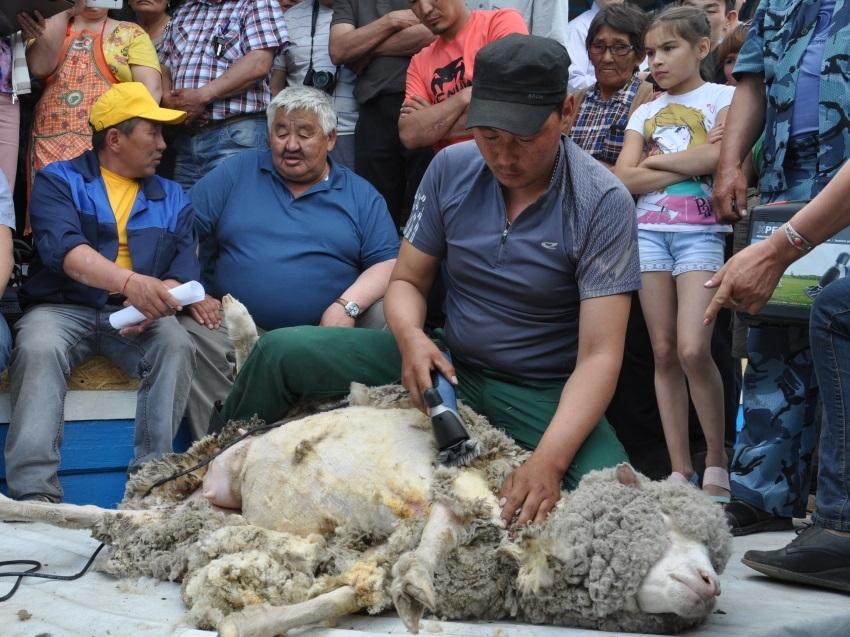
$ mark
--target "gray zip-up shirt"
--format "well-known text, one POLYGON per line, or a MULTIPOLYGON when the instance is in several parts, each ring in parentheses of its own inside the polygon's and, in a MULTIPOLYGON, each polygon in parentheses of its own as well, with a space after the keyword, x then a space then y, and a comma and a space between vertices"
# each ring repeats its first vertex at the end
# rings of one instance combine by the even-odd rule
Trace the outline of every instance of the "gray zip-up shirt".
POLYGON ((559 161, 551 188, 507 227, 505 205, 497 179, 484 162, 474 141, 454 145, 438 153, 421 182, 404 236, 416 249, 443 258, 443 272, 447 291, 445 340, 455 358, 467 364, 531 379, 547 380, 566 379, 572 373, 577 359, 579 306, 583 299, 630 292, 641 287, 633 199, 618 179, 564 136, 559 161))

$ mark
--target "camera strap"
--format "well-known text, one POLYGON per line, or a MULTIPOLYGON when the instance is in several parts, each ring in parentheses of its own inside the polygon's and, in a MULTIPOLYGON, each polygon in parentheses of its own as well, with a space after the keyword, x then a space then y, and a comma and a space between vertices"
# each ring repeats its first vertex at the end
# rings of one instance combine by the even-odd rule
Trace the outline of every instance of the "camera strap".
MULTIPOLYGON (((313 0, 311 30, 311 45, 308 69, 313 69, 313 55, 314 39, 320 6, 319 0, 313 0)), ((338 64, 336 68, 336 78, 339 78, 341 68, 338 64)))
POLYGON ((308 68, 313 69, 313 55, 314 39, 317 22, 317 19, 319 11, 319 0, 313 0, 312 14, 311 31, 311 46, 310 53, 309 64, 308 68))

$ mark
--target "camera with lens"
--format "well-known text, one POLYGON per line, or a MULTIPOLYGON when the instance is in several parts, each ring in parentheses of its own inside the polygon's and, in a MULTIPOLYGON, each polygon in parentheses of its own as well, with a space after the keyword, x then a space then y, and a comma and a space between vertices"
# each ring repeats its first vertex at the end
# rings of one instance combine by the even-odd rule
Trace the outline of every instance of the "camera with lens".
POLYGON ((333 72, 321 70, 318 71, 310 67, 307 72, 303 82, 304 85, 316 88, 329 94, 333 94, 338 75, 333 72))

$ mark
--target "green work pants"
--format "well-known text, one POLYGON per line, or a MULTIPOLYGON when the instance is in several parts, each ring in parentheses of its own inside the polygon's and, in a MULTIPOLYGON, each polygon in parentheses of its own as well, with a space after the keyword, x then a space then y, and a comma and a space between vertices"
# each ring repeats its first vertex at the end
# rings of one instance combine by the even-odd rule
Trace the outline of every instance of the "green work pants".
POLYGON ((401 357, 391 332, 368 329, 333 327, 299 326, 272 330, 261 336, 238 374, 221 412, 223 420, 248 420, 254 415, 270 423, 283 418, 296 403, 303 401, 328 400, 348 395, 351 382, 358 382, 372 387, 393 383, 400 379, 401 357))
MULTIPOLYGON (((565 382, 523 379, 497 372, 468 367, 456 361, 454 363, 459 381, 457 396, 470 408, 486 417, 491 424, 505 431, 523 448, 534 450, 555 414, 565 382)), ((574 457, 562 481, 564 488, 574 490, 582 477, 591 470, 607 468, 628 461, 628 457, 613 428, 603 416, 574 457)))
MULTIPOLYGON (((261 337, 238 375, 222 411, 224 420, 246 420, 255 414, 269 423, 281 419, 298 401, 334 399, 348 394, 351 381, 376 386, 398 381, 401 373, 401 359, 392 333, 366 329, 302 326, 271 331, 261 337)), ((563 389, 563 382, 524 379, 501 373, 469 367, 455 361, 458 379, 457 395, 464 403, 510 435, 524 448, 535 449, 554 414, 563 389)), ((604 416, 577 453, 564 477, 564 486, 572 490, 587 472, 629 461, 625 451, 604 416)))

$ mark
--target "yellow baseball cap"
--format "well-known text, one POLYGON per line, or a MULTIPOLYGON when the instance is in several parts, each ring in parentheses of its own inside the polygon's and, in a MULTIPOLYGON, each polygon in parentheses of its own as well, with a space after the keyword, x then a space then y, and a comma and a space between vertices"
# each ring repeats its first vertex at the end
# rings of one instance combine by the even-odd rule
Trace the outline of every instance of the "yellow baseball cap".
POLYGON ((100 131, 130 119, 137 117, 167 124, 180 124, 187 116, 187 112, 160 107, 151 95, 145 85, 139 82, 125 82, 115 84, 95 101, 92 107, 89 121, 95 131, 100 131))

